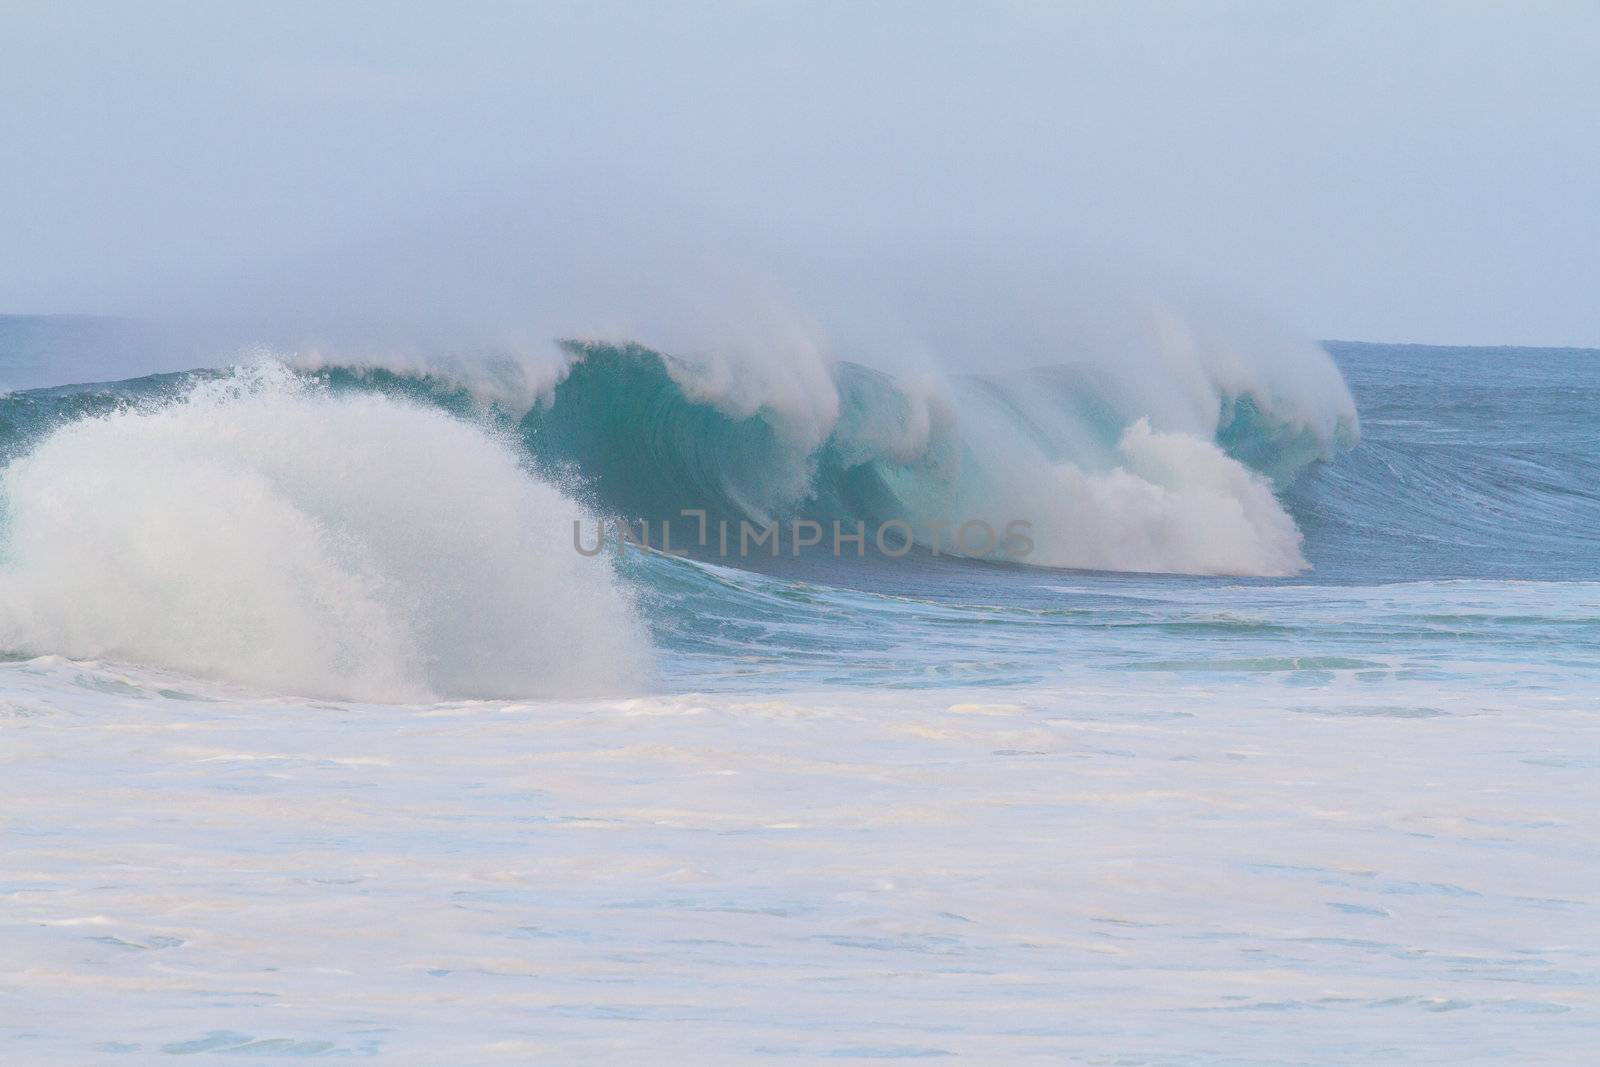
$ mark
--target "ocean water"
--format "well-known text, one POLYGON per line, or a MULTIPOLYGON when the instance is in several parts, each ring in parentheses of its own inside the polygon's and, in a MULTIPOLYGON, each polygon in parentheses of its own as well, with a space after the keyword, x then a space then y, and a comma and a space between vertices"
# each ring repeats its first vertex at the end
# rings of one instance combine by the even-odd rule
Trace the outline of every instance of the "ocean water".
POLYGON ((1600 1041, 1600 449, 1600 351, 1358 345, 1257 355, 1180 345, 1156 363, 1097 359, 921 381, 848 360, 728 370, 621 343, 568 343, 550 375, 514 362, 344 364, 327 358, 203 358, 150 326, 10 318, 0 326, 0 760, 0 1063, 165 1063, 169 1057, 369 1058, 392 1063, 775 1063, 955 1058, 978 1063, 1588 1063, 1600 1041), (849 530, 901 522, 917 543, 750 551, 720 551, 715 530, 801 519, 849 530), (1029 525, 1031 551, 935 552, 928 525, 946 518, 1029 525), (604 516, 656 523, 655 547, 579 552, 604 516), (692 543, 700 512, 713 534, 683 557, 659 551, 662 519, 692 543))

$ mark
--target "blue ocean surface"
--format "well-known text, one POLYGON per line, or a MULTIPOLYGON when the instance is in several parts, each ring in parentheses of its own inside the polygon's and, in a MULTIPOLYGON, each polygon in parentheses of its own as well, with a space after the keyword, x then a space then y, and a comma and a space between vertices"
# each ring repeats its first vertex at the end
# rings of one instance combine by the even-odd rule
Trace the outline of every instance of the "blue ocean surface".
POLYGON ((833 365, 826 420, 772 390, 750 396, 638 344, 568 342, 562 371, 525 399, 451 368, 199 358, 204 342, 148 325, 10 317, 0 329, 0 734, 5 737, 0 986, 9 1063, 162 1062, 170 1055, 391 1058, 396 1062, 776 1062, 964 1057, 978 1063, 1586 1062, 1600 1033, 1597 878, 1600 663, 1600 350, 1326 343, 1334 384, 1296 394, 1217 373, 1202 416, 1172 415, 1103 368, 1065 365, 950 377, 930 399, 862 362, 833 365), (960 518, 1030 522, 1037 553, 953 552, 919 532, 953 507, 960 518), (801 520, 824 530, 819 546, 729 552, 691 533, 801 520), (690 550, 580 548, 603 523, 672 523, 690 550), (902 554, 875 545, 869 532, 897 522, 916 532, 902 554), (832 527, 870 531, 835 551, 832 527))

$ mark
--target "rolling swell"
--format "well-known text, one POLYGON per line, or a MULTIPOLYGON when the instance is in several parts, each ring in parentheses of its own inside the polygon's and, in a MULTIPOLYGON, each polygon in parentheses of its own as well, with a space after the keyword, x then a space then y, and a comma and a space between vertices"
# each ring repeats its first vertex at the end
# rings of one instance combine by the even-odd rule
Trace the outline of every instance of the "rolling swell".
POLYGON ((1600 379, 1594 373, 1600 351, 1576 349, 1453 348, 1329 342, 1364 412, 1362 446, 1337 463, 1319 466, 1288 489, 1284 499, 1305 532, 1320 575, 1350 580, 1444 578, 1592 581, 1600 576, 1600 455, 1594 446, 1593 413, 1600 405, 1600 379))

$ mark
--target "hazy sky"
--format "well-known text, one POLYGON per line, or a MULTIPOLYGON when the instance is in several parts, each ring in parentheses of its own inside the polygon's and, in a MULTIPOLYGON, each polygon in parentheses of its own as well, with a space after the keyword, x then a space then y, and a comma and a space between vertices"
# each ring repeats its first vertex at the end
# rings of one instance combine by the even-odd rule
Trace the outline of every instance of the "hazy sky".
POLYGON ((1102 256, 1218 288, 1313 336, 1442 342, 1600 345, 1600 3, 1074 3, 1070 2, 629 4, 22 3, 0 0, 0 311, 166 312, 230 279, 372 240, 487 188, 514 188, 530 174, 612 175, 622 188, 659 189, 752 231, 769 230, 865 254, 934 236, 1051 246, 1084 264, 1102 256))

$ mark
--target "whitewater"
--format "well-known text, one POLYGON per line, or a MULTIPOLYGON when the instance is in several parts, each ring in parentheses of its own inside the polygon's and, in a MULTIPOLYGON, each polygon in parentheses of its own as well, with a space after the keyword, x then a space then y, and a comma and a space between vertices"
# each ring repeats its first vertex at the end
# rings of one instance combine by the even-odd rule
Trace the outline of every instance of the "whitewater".
POLYGON ((439 355, 302 348, 196 358, 125 323, 0 317, 0 933, 0 1061, 49 1064, 164 1062, 171 1056, 358 1057, 397 1063, 868 1061, 960 1057, 979 1063, 1588 1062, 1600 1020, 1596 695, 1600 692, 1600 456, 1592 445, 1599 352, 1242 341, 1161 315, 1134 332, 1053 349, 1041 335, 934 329, 963 359, 882 356, 870 331, 765 330, 706 345, 663 331, 567 331, 532 350, 439 355), (712 527, 804 522, 917 530, 904 554, 865 551, 576 550, 574 528, 697 520, 712 527), (966 522, 1029 524, 1030 544, 961 552, 923 531, 966 522))

